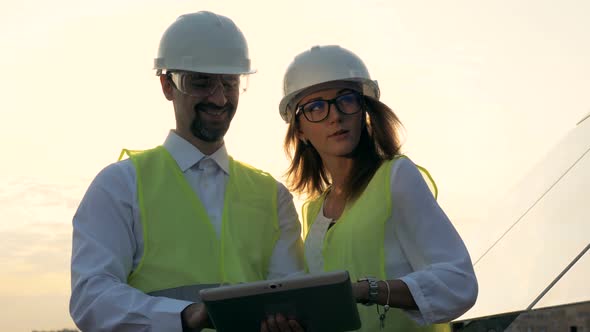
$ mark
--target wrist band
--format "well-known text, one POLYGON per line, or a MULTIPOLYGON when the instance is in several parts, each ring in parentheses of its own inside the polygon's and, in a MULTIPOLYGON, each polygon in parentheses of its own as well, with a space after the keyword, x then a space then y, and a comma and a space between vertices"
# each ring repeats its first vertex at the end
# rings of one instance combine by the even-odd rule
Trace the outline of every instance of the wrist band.
POLYGON ((378 298, 378 281, 377 279, 373 277, 368 276, 358 280, 358 282, 365 281, 367 281, 369 286, 369 290, 368 297, 366 301, 361 303, 368 306, 372 305, 376 303, 378 298))
POLYGON ((387 288, 387 299, 386 304, 382 307, 384 307, 384 310, 382 314, 379 309, 379 305, 377 303, 377 312, 379 316, 380 324, 380 328, 384 330, 386 314, 390 308, 389 304, 390 300, 390 288, 389 283, 385 280, 379 280, 383 282, 384 282, 387 288))

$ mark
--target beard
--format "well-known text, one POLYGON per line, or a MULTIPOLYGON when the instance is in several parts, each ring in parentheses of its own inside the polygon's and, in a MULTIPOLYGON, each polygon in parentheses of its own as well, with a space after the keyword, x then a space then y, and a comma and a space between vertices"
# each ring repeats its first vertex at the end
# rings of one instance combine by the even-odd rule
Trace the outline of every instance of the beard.
POLYGON ((195 117, 191 125, 191 133, 197 138, 206 142, 214 142, 222 140, 228 129, 237 108, 232 104, 228 102, 227 104, 222 107, 210 104, 199 103, 194 106, 195 117), (214 115, 222 113, 224 118, 217 121, 208 120, 203 113, 206 113, 214 115))

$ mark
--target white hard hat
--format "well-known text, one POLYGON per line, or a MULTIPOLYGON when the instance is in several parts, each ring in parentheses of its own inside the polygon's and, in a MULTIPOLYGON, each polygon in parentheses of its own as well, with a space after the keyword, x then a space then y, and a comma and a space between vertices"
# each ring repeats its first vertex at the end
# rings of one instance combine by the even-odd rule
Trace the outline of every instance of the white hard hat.
POLYGON ((302 92, 310 87, 320 84, 329 82, 338 81, 353 82, 358 84, 360 92, 369 97, 378 100, 380 94, 377 82, 371 79, 368 71, 362 60, 356 55, 350 51, 336 45, 330 45, 326 46, 315 46, 308 50, 296 56, 288 68, 284 76, 283 85, 283 97, 279 105, 279 111, 282 118, 288 123, 294 111, 292 102, 296 100, 298 96, 302 92))
POLYGON ((161 39, 157 56, 154 60, 154 67, 157 71, 157 75, 161 74, 163 70, 178 70, 217 74, 251 74, 257 71, 251 69, 247 43, 243 34, 230 18, 206 11, 199 12, 182 15, 166 30, 161 39))

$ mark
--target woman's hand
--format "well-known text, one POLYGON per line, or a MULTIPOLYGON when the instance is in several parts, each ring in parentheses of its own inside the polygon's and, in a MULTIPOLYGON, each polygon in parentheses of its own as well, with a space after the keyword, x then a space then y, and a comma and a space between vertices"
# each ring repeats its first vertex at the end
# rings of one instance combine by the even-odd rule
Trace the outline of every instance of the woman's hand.
POLYGON ((352 287, 353 297, 354 297, 356 302, 358 303, 362 303, 368 301, 369 287, 367 282, 363 281, 364 282, 356 282, 352 283, 352 287))
POLYGON ((262 321, 261 326, 261 332, 304 332, 304 330, 295 319, 287 318, 283 315, 279 313, 274 315, 269 315, 266 320, 262 321))

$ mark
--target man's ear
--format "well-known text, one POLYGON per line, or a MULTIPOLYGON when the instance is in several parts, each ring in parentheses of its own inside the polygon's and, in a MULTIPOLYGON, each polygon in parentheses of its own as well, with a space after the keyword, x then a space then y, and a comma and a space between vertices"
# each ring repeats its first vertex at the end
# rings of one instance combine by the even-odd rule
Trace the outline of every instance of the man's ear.
POLYGON ((172 101, 174 97, 173 94, 173 87, 167 75, 163 74, 159 76, 161 85, 162 87, 163 94, 165 95, 166 99, 172 101))

